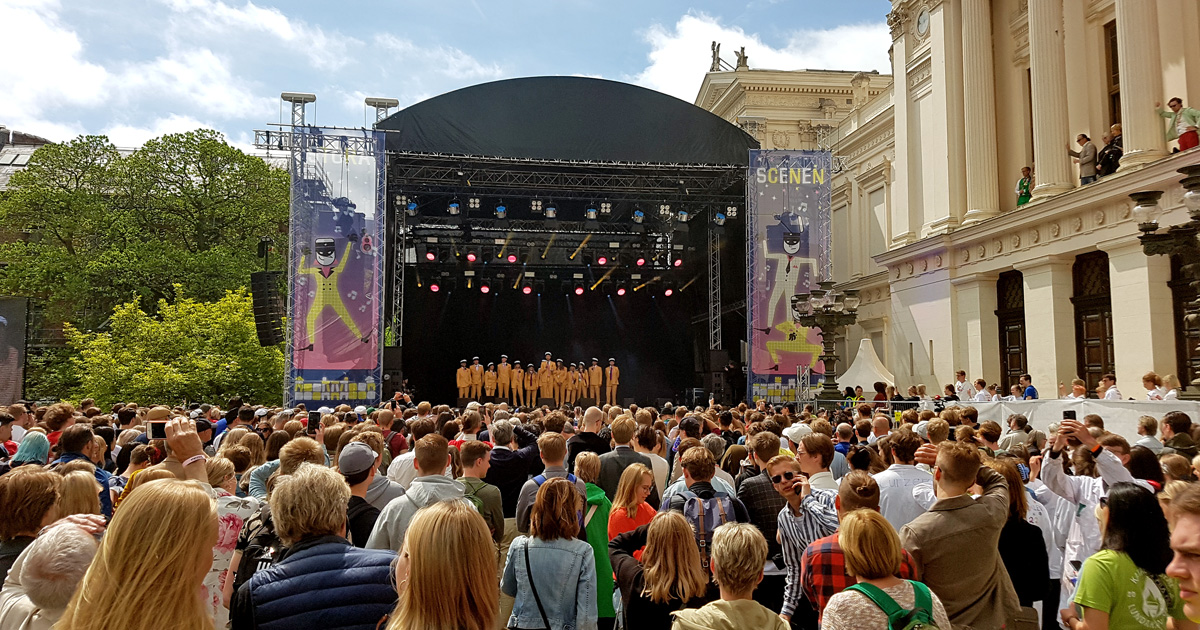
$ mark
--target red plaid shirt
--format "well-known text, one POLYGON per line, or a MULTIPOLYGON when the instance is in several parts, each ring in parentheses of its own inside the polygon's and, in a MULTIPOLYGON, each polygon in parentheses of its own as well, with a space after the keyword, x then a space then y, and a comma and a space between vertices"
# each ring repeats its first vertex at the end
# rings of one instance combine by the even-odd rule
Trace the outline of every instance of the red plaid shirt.
MULTIPOLYGON (((813 541, 804 552, 802 568, 802 587, 806 598, 817 609, 819 621, 830 598, 835 594, 856 583, 855 579, 846 573, 844 556, 840 546, 837 531, 833 534, 813 541)), ((918 579, 917 571, 911 557, 907 551, 902 549, 902 561, 898 577, 902 579, 918 579)))

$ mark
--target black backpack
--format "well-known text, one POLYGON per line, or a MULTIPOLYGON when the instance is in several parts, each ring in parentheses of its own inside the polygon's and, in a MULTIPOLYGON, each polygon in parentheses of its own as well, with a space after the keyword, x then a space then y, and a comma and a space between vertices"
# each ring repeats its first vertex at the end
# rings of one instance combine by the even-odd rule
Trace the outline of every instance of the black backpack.
MULTIPOLYGON (((255 535, 249 540, 238 565, 233 587, 235 592, 243 584, 249 581, 257 571, 268 568, 278 562, 284 550, 284 545, 276 533, 268 505, 264 504, 256 515, 250 518, 261 521, 261 527, 255 535)), ((247 525, 252 522, 248 520, 247 525)))

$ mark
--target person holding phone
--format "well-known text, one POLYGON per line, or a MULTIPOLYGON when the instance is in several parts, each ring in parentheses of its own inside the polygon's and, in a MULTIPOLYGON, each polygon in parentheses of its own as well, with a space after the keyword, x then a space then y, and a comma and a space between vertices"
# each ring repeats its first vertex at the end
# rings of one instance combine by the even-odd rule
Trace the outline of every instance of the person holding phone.
POLYGON ((782 609, 779 615, 788 622, 794 614, 811 614, 812 606, 802 603, 801 579, 804 551, 811 542, 829 535, 836 531, 838 524, 836 502, 837 490, 814 490, 809 482, 809 476, 801 470, 800 464, 792 457, 778 455, 766 462, 765 471, 775 491, 786 500, 786 504, 777 516, 778 536, 786 572, 782 609))

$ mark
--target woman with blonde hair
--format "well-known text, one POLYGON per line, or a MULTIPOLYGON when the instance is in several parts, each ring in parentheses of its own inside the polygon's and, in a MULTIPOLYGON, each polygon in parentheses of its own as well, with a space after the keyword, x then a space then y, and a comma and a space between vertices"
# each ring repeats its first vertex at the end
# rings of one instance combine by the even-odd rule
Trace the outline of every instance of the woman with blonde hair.
POLYGON ((240 426, 229 430, 225 436, 221 439, 221 443, 218 451, 218 455, 229 448, 235 445, 240 445, 241 440, 245 435, 249 433, 249 429, 240 426))
POLYGON ((133 490, 142 485, 151 481, 165 479, 176 479, 175 475, 160 465, 148 467, 144 469, 133 472, 121 493, 114 503, 114 510, 121 505, 124 500, 130 495, 133 490))
POLYGON ((569 626, 584 630, 597 630, 596 571, 592 548, 585 542, 576 538, 580 528, 580 512, 583 500, 575 485, 563 478, 552 478, 545 481, 538 490, 531 513, 529 535, 516 537, 510 546, 501 584, 501 591, 514 598, 513 612, 505 625, 510 628, 558 628, 569 626))
POLYGON ((204 581, 209 612, 217 628, 224 628, 229 620, 229 611, 222 603, 222 586, 226 580, 231 579, 229 572, 238 539, 245 522, 259 510, 261 504, 255 497, 236 497, 236 478, 233 462, 223 457, 215 457, 204 462, 208 483, 212 488, 211 494, 217 501, 218 516, 220 529, 217 542, 212 549, 213 561, 204 581))
POLYGON ((262 437, 258 433, 249 432, 242 436, 238 443, 249 450, 251 457, 250 467, 253 468, 261 465, 267 461, 265 443, 262 437))
POLYGON ((80 470, 75 470, 64 475, 59 491, 60 495, 59 502, 60 517, 78 514, 101 514, 101 509, 99 497, 101 490, 100 484, 96 481, 93 473, 80 470))
POLYGON ((399 600, 389 619, 386 630, 491 630, 498 608, 498 589, 493 577, 496 573, 496 553, 486 524, 478 512, 464 502, 445 501, 436 503, 418 512, 409 525, 403 546, 396 563, 395 579, 399 600), (455 550, 453 560, 441 552, 449 549, 455 550))
POLYGON ((124 501, 122 509, 115 514, 101 541, 97 554, 56 627, 60 630, 157 630, 161 628, 180 630, 213 630, 213 623, 200 596, 203 578, 212 561, 212 549, 217 540, 218 528, 216 505, 199 483, 168 479, 146 483, 124 501))
MULTIPOLYGON (((654 486, 653 472, 643 464, 636 463, 627 467, 622 474, 614 498, 608 522, 608 540, 620 534, 633 530, 643 525, 648 525, 655 514, 655 510, 646 502, 654 486)), ((636 555, 640 560, 640 552, 636 555)))
POLYGON ((653 628, 671 628, 670 612, 683 608, 698 608, 714 598, 714 593, 710 592, 710 582, 702 564, 693 533, 686 519, 679 512, 669 511, 656 514, 649 524, 618 535, 609 544, 610 557, 622 599, 625 626, 630 627, 629 620, 637 619, 638 627, 653 628), (643 550, 640 563, 634 556, 637 550, 643 550))
POLYGON ((935 593, 919 582, 896 578, 902 562, 902 548, 898 535, 889 522, 877 511, 860 508, 842 516, 839 531, 839 543, 843 552, 846 573, 856 578, 857 584, 831 597, 824 611, 821 624, 822 630, 889 630, 889 618, 875 602, 891 600, 904 610, 922 608, 926 616, 925 621, 939 628, 952 628, 943 605, 935 593))

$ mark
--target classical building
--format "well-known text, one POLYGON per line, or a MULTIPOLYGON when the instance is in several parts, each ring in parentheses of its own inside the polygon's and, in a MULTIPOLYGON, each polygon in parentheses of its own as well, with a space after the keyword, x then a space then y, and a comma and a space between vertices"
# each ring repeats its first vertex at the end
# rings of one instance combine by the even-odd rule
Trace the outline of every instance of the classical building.
POLYGON ((740 125, 769 148, 824 148, 832 151, 840 171, 833 180, 833 276, 839 287, 862 291, 859 324, 848 330, 840 354, 869 338, 900 387, 925 383, 932 395, 952 380, 957 368, 1006 389, 1027 371, 1045 397, 1055 396, 1058 384, 1081 376, 1094 388, 1103 373, 1113 372, 1125 396, 1142 397, 1141 376, 1148 371, 1178 374, 1184 383, 1200 375, 1199 332, 1183 326, 1183 303, 1195 298, 1171 257, 1146 257, 1138 240, 1130 192, 1160 190, 1163 226, 1187 222, 1179 168, 1200 163, 1200 149, 1177 154, 1155 105, 1178 95, 1188 106, 1200 101, 1200 4, 1187 0, 894 0, 890 15, 892 75, 814 71, 727 70, 708 73, 694 103, 740 125), (1112 124, 1122 123, 1124 155, 1117 172, 1082 187, 1072 150, 1078 133, 1088 134, 1099 149, 1112 124), (1018 207, 1015 190, 1023 165, 1034 169, 1033 200, 1018 207))

